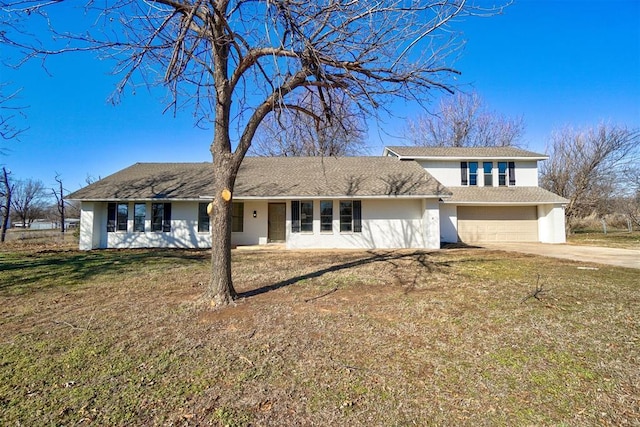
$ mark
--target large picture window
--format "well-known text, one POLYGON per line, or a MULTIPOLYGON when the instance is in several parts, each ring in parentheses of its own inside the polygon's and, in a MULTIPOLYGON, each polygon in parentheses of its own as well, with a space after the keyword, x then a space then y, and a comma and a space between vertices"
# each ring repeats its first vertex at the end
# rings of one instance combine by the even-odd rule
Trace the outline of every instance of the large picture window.
POLYGON ((146 207, 146 203, 134 203, 134 232, 145 232, 146 207))
POLYGON ((351 201, 340 201, 340 232, 362 232, 361 217, 362 219, 361 210, 361 201, 357 200, 351 201))
POLYGON ((128 203, 108 203, 107 224, 107 232, 122 231, 127 231, 128 211, 128 203))
POLYGON ((320 204, 321 231, 322 232, 333 232, 333 201, 321 201, 320 204))
POLYGON ((155 232, 171 232, 171 203, 152 203, 152 209, 151 230, 155 232))
POLYGON ((207 209, 208 203, 199 203, 198 208, 198 232, 210 232, 210 217, 208 213, 207 214, 207 209))
POLYGON ((303 232, 313 232, 313 201, 291 201, 292 217, 292 233, 303 232))

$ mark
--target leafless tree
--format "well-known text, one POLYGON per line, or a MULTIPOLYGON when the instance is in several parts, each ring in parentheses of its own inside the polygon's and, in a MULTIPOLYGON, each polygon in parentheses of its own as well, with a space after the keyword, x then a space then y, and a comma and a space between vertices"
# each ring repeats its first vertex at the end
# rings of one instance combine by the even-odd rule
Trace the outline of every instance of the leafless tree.
POLYGON ((329 98, 328 102, 335 102, 339 104, 329 107, 332 113, 327 116, 321 109, 323 103, 319 96, 320 92, 311 87, 303 93, 294 94, 295 104, 304 108, 304 110, 286 108, 277 110, 265 118, 259 127, 249 153, 261 156, 346 156, 365 154, 366 120, 365 116, 344 93, 338 92, 329 98))
POLYGON ((11 205, 14 186, 10 181, 9 177, 10 171, 9 173, 4 166, 2 169, 2 186, 0 189, 0 209, 2 216, 2 220, 0 238, 0 242, 4 242, 6 238, 6 234, 9 222, 11 211, 11 205))
POLYGON ((15 19, 33 20, 35 16, 44 17, 47 26, 55 37, 53 43, 14 36, 9 25, 0 35, 0 41, 28 52, 27 58, 79 50, 102 49, 105 55, 117 61, 116 71, 123 76, 115 97, 128 85, 160 83, 168 87, 171 109, 194 103, 199 123, 210 123, 214 129, 210 149, 213 159, 212 265, 210 282, 205 297, 213 305, 228 304, 236 295, 231 278, 231 204, 236 175, 260 124, 271 112, 287 110, 306 111, 294 94, 311 88, 318 93, 321 110, 327 118, 340 119, 333 109, 340 104, 335 97, 339 94, 352 100, 362 112, 372 114, 392 100, 426 101, 434 90, 452 91, 450 77, 458 72, 449 65, 460 44, 450 25, 455 18, 472 15, 490 15, 500 12, 501 8, 482 9, 464 0, 395 1, 285 0, 123 0, 111 3, 89 2, 82 22, 95 22, 97 27, 72 34, 71 29, 61 30, 47 12, 50 8, 70 7, 69 2, 26 0, 3 3, 5 11, 15 19))
POLYGON ((637 180, 637 169, 635 177, 633 171, 640 160, 640 130, 636 129, 630 130, 625 127, 602 124, 598 126, 582 130, 565 128, 553 134, 547 150, 549 158, 540 168, 540 178, 541 186, 570 200, 565 209, 568 231, 572 232, 572 223, 575 219, 586 216, 594 212, 604 213, 613 198, 620 196, 633 196, 634 180, 637 180))
POLYGON ((423 114, 408 122, 406 134, 409 140, 416 145, 434 147, 471 147, 494 146, 516 146, 520 144, 525 128, 523 117, 508 117, 488 109, 477 93, 466 94, 459 92, 441 99, 438 111, 433 114, 423 114))
POLYGON ((17 139, 26 129, 25 127, 21 127, 16 123, 19 117, 24 117, 24 112, 25 106, 16 105, 15 102, 21 90, 8 91, 9 85, 5 82, 0 83, 0 84, 0 140, 6 140, 17 139))
POLYGON ((55 178, 55 180, 58 184, 58 188, 52 188, 52 193, 56 201, 56 208, 58 216, 61 226, 61 233, 65 233, 65 204, 66 202, 64 196, 63 182, 61 177, 58 173, 55 178))
POLYGON ((43 182, 38 180, 28 179, 15 182, 12 194, 11 206, 14 214, 22 224, 23 229, 28 227, 33 221, 44 214, 46 197, 46 192, 43 182))

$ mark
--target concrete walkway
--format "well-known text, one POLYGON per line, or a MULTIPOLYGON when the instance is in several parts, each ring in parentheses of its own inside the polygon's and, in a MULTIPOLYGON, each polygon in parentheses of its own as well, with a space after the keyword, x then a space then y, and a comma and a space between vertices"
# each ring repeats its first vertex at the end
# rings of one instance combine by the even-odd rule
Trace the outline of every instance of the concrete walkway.
POLYGON ((523 243, 491 243, 479 245, 490 249, 512 251, 549 257, 573 260, 588 263, 596 263, 631 268, 640 269, 640 250, 587 246, 583 246, 563 244, 523 243))

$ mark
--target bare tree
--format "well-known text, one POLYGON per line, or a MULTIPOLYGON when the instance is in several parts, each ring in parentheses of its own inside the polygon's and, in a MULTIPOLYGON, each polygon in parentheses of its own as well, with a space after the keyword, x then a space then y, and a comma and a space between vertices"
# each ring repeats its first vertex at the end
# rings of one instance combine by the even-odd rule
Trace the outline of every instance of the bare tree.
POLYGON ((56 174, 55 180, 58 184, 58 188, 53 188, 52 193, 56 201, 56 208, 61 226, 61 233, 65 233, 65 204, 66 202, 64 196, 63 181, 59 174, 56 174))
POLYGON ((9 92, 6 91, 8 84, 6 83, 0 83, 0 139, 7 140, 18 138, 19 135, 27 129, 19 127, 16 123, 16 116, 24 116, 23 110, 26 107, 14 105, 13 103, 19 94, 20 90, 9 92))
POLYGON ((494 146, 518 146, 526 128, 522 117, 507 117, 496 112, 488 110, 477 93, 474 92, 470 94, 458 93, 442 98, 437 113, 421 115, 408 122, 406 134, 409 140, 416 145, 434 147, 471 147, 494 146))
POLYGON ((541 165, 540 172, 541 186, 570 200, 565 209, 568 231, 571 232, 574 219, 590 215, 593 211, 602 213, 614 198, 621 195, 632 196, 634 181, 637 177, 631 172, 638 163, 640 151, 640 129, 629 130, 625 127, 602 124, 598 126, 583 130, 577 130, 566 128, 554 133, 547 150, 550 159, 541 165))
POLYGON ((69 2, 16 0, 3 6, 9 17, 27 20, 44 15, 46 24, 55 37, 52 43, 41 40, 25 42, 23 37, 12 37, 11 26, 0 34, 0 41, 30 53, 27 57, 51 55, 76 50, 104 49, 105 55, 118 61, 116 68, 123 76, 117 92, 121 93, 128 84, 159 82, 168 88, 171 101, 167 108, 177 108, 186 103, 194 103, 199 123, 210 123, 213 128, 213 140, 210 146, 213 162, 212 258, 211 279, 205 296, 213 305, 228 304, 236 295, 231 278, 231 204, 236 175, 260 124, 270 113, 287 109, 305 111, 293 93, 311 88, 317 92, 323 114, 338 121, 336 95, 348 97, 365 113, 372 114, 392 99, 426 101, 434 90, 452 91, 449 78, 458 72, 448 64, 460 45, 449 25, 454 18, 474 14, 492 15, 502 8, 481 9, 464 0, 395 1, 283 0, 124 0, 112 3, 88 2, 83 22, 96 22, 98 27, 75 34, 57 28, 52 16, 45 15, 50 8, 68 7, 69 2))
POLYGON ((10 171, 9 173, 4 166, 2 169, 2 188, 0 188, 0 209, 2 216, 2 220, 0 238, 0 242, 5 242, 7 229, 8 228, 11 210, 12 195, 13 193, 14 185, 10 182, 9 177, 10 171))
POLYGON ((12 195, 11 205, 14 215, 21 221, 23 229, 28 227, 33 221, 44 214, 44 207, 46 195, 44 184, 40 180, 26 179, 28 180, 17 181, 13 188, 12 195))
POLYGON ((327 101, 339 103, 330 107, 332 114, 327 116, 321 109, 323 103, 319 96, 321 92, 309 87, 306 92, 294 95, 296 105, 305 109, 291 108, 278 109, 265 118, 259 127, 249 153, 262 156, 345 156, 360 155, 365 153, 366 117, 344 93, 338 91, 327 101))

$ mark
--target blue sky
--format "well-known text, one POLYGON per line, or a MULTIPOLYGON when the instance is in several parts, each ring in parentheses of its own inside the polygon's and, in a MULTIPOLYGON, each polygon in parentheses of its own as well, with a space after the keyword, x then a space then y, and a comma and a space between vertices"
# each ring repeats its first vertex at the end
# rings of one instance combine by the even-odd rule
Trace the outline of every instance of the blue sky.
MULTIPOLYGON (((467 42, 461 57, 454 65, 463 74, 457 79, 463 90, 475 90, 490 109, 509 116, 523 116, 527 127, 524 141, 529 149, 542 152, 552 131, 564 126, 582 127, 596 125, 603 121, 635 128, 640 127, 640 0, 563 0, 517 0, 502 15, 489 18, 466 19, 455 27, 464 31, 467 42)), ((53 187, 56 173, 61 174, 67 190, 72 191, 84 185, 87 176, 104 177, 136 162, 195 161, 210 161, 209 147, 212 131, 195 129, 191 112, 187 109, 174 118, 170 112, 162 114, 163 104, 157 93, 150 93, 144 88, 128 91, 120 104, 113 106, 107 101, 117 79, 109 74, 113 64, 87 55, 70 55, 48 59, 46 73, 38 62, 32 62, 15 71, 4 66, 0 69, 2 81, 22 90, 17 104, 28 106, 25 119, 18 124, 30 127, 20 138, 3 145, 8 150, 0 160, 12 173, 15 179, 38 179, 53 187)), ((421 112, 420 108, 403 102, 392 106, 396 117, 373 124, 368 134, 371 154, 381 154, 383 145, 402 144, 403 117, 411 117, 421 112)))

